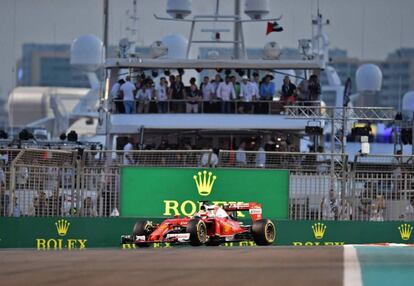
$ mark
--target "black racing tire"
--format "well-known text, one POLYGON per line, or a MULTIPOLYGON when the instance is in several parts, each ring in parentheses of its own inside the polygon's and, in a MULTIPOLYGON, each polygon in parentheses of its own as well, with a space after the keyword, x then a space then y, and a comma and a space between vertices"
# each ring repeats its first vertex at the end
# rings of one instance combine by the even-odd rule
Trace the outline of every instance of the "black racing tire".
MULTIPOLYGON (((148 236, 151 232, 150 228, 151 224, 149 221, 145 220, 140 220, 135 223, 133 230, 133 238, 135 241, 135 237, 145 235, 146 239, 148 236)), ((150 245, 146 243, 140 243, 135 245, 142 247, 147 247, 150 245)))
POLYGON ((252 235, 254 240, 257 245, 264 246, 270 245, 273 243, 276 238, 276 231, 275 226, 271 220, 267 219, 260 219, 262 220, 255 221, 252 226, 252 235))
POLYGON ((190 234, 190 245, 195 246, 200 246, 206 243, 208 239, 207 232, 207 227, 205 223, 199 218, 195 218, 190 220, 187 226, 186 231, 186 232, 190 234))

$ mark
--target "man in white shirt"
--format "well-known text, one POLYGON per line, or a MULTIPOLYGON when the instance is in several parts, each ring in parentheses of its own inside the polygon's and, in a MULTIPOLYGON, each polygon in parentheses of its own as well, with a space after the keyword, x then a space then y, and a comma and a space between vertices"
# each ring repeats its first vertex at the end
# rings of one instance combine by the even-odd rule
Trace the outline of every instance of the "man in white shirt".
POLYGON ((132 141, 129 137, 128 140, 128 141, 123 148, 124 153, 123 160, 123 164, 126 165, 131 165, 134 163, 133 156, 131 153, 131 152, 133 149, 132 141))
POLYGON ((115 112, 118 113, 124 113, 124 105, 122 99, 120 87, 126 82, 122 79, 119 80, 113 85, 110 92, 110 99, 113 103, 114 101, 115 108, 115 112))
POLYGON ((254 86, 252 84, 249 80, 249 79, 245 74, 242 78, 242 82, 240 85, 240 100, 242 101, 239 108, 239 112, 242 113, 250 113, 252 108, 251 109, 251 104, 253 100, 256 95, 254 86))
POLYGON ((218 158, 217 154, 213 152, 207 152, 202 155, 201 162, 201 166, 204 167, 209 167, 213 168, 217 167, 219 159, 218 158))
POLYGON ((240 167, 246 166, 247 164, 247 162, 245 150, 245 142, 242 142, 239 147, 237 151, 236 152, 236 165, 240 167))
POLYGON ((130 76, 128 76, 126 77, 126 81, 120 88, 121 90, 123 95, 123 99, 124 103, 125 113, 129 114, 134 112, 135 108, 134 107, 134 93, 136 89, 135 85, 131 83, 131 79, 130 76))
POLYGON ((230 82, 230 77, 226 75, 224 83, 223 81, 218 85, 217 92, 217 98, 221 100, 221 113, 230 113, 231 111, 231 100, 235 99, 236 96, 233 84, 234 83, 230 82))
POLYGON ((266 164, 266 154, 263 145, 263 143, 261 143, 258 148, 255 160, 256 162, 256 167, 260 168, 264 168, 266 164))
POLYGON ((138 113, 148 113, 149 111, 149 105, 153 95, 153 90, 151 86, 151 82, 148 80, 147 79, 143 87, 138 92, 136 96, 136 100, 137 99, 139 103, 138 108, 138 113))
POLYGON ((159 84, 156 85, 155 90, 155 97, 156 95, 158 113, 167 113, 168 109, 167 103, 168 105, 167 98, 167 85, 166 78, 161 76, 159 84))
MULTIPOLYGON (((259 94, 260 80, 259 74, 255 72, 254 74, 253 72, 253 77, 250 83, 251 83, 252 89, 253 89, 254 97, 255 100, 259 98, 259 94)), ((257 107, 256 104, 252 104, 252 106, 255 108, 252 108, 253 112, 258 109, 258 105, 257 107)))
POLYGON ((213 85, 214 84, 210 83, 209 78, 208 76, 205 76, 202 83, 201 82, 200 89, 202 94, 203 106, 203 111, 204 113, 208 113, 211 112, 211 102, 213 98, 215 90, 213 85))

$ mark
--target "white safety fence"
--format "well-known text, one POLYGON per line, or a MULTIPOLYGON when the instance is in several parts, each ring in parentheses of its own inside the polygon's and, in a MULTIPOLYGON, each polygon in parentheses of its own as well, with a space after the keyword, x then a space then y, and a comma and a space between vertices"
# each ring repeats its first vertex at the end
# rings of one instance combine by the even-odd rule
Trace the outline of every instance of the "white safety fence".
POLYGON ((0 150, 1 173, 0 212, 1 216, 114 216, 119 214, 120 182, 120 171, 123 166, 166 167, 258 168, 285 169, 290 170, 289 187, 289 218, 296 220, 405 220, 414 220, 414 170, 411 157, 399 158, 392 156, 356 158, 354 162, 348 163, 347 155, 335 154, 272 152, 242 152, 231 150, 220 150, 217 154, 210 150, 174 150, 128 151, 85 151, 81 153, 74 151, 23 149, 25 150, 0 150))

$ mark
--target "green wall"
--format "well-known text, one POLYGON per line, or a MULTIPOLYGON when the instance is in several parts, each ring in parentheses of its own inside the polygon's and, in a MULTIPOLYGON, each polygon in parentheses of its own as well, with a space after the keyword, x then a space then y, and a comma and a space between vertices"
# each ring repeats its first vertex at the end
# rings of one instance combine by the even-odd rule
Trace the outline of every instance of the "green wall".
MULTIPOLYGON (((0 218, 0 248, 26 248, 51 249, 78 249, 82 248, 111 247, 121 248, 120 239, 121 234, 130 234, 136 219, 132 218, 14 218, 0 218), (59 234, 57 225, 62 226, 64 231, 59 234)), ((275 244, 280 245, 334 245, 390 242, 391 243, 414 243, 414 234, 410 233, 414 226, 414 222, 367 222, 297 221, 280 220, 275 222, 277 233, 275 244), (408 230, 406 240, 402 239, 399 227, 404 224, 403 228, 408 230), (323 236, 315 237, 314 227, 324 230, 323 236)), ((125 244, 124 248, 132 247, 125 244)), ((153 221, 160 222, 160 218, 153 221)))
POLYGON ((122 217, 170 217, 174 215, 191 215, 199 209, 199 201, 204 200, 215 202, 256 202, 262 204, 264 217, 272 219, 288 219, 288 211, 289 173, 285 170, 255 170, 233 169, 206 169, 183 168, 148 168, 124 167, 121 171, 121 189, 120 212, 122 217), (198 172, 201 172, 201 185, 211 185, 210 194, 200 195, 201 187, 195 184, 194 175, 199 180, 198 172), (204 184, 204 171, 206 171, 206 183, 204 184), (210 184, 208 178, 211 171, 210 184))

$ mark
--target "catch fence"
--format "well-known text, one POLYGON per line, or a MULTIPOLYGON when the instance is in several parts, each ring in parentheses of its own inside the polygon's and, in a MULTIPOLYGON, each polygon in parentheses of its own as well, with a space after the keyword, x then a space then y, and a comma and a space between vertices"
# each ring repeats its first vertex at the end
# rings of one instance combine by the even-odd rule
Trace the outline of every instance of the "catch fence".
POLYGON ((123 166, 186 168, 229 168, 280 169, 289 170, 289 219, 296 220, 407 220, 414 220, 414 165, 412 156, 373 155, 357 156, 351 160, 344 154, 221 150, 216 153, 211 150, 162 150, 128 151, 107 151, 87 150, 83 151, 28 149, 0 150, 0 200, 0 216, 66 216, 105 217, 119 215, 120 175, 123 166))

